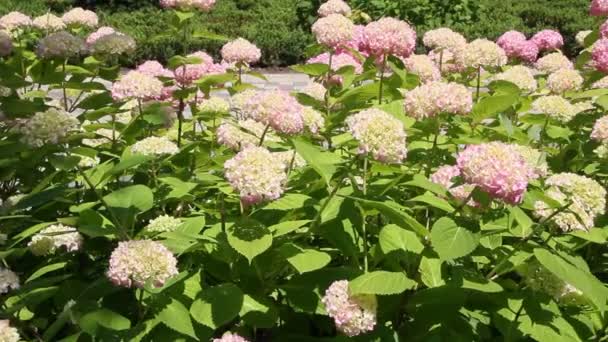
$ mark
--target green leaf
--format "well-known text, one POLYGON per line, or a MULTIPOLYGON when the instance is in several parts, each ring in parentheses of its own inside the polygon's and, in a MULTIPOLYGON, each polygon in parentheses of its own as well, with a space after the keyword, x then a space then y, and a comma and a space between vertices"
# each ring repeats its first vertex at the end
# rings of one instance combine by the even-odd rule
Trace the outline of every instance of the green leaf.
POLYGON ((329 254, 312 249, 304 249, 292 244, 285 244, 280 249, 280 253, 300 274, 320 269, 328 265, 331 260, 331 256, 329 254))
POLYGON ((401 293, 416 286, 416 282, 406 277, 405 273, 398 272, 376 271, 364 274, 350 281, 349 286, 352 295, 363 294, 390 295, 401 293))
POLYGON ((263 209, 268 210, 292 210, 302 208, 306 206, 312 206, 316 202, 310 197, 306 195, 300 194, 287 194, 281 198, 266 205, 263 209))
POLYGON ((96 211, 91 209, 87 209, 80 212, 78 223, 78 231, 90 237, 99 237, 104 236, 109 237, 116 234, 116 229, 110 220, 96 211))
POLYGON ((268 229, 272 232, 275 237, 282 236, 294 231, 311 222, 311 220, 299 220, 295 221, 286 221, 269 227, 268 229))
POLYGON ((327 64, 319 63, 310 63, 312 64, 296 65, 292 66, 289 68, 297 72, 316 77, 324 75, 328 73, 329 71, 329 67, 327 64))
POLYGON ((582 292, 584 296, 590 300, 598 309, 602 311, 606 310, 606 305, 608 298, 608 291, 604 286, 600 280, 586 270, 571 263, 567 260, 545 249, 535 248, 534 253, 536 258, 543 266, 557 277, 582 292))
POLYGON ((474 106, 471 115, 475 123, 480 122, 485 119, 493 116, 506 110, 511 107, 519 101, 519 96, 516 94, 509 94, 507 95, 495 95, 483 98, 476 104, 474 106))
POLYGON ((104 328, 117 331, 129 329, 131 326, 131 322, 125 317, 115 312, 108 309, 103 308, 85 314, 79 319, 79 324, 82 330, 93 336, 97 335, 100 328, 104 328))
POLYGON ((269 300, 256 299, 251 296, 246 294, 243 298, 243 304, 239 314, 243 321, 252 326, 259 328, 272 328, 275 324, 278 317, 278 311, 271 301, 269 300))
POLYGON ((188 309, 180 302, 172 297, 171 302, 158 313, 157 318, 168 327, 180 333, 191 337, 197 339, 192 323, 188 309))
POLYGON ((479 237, 475 234, 464 228, 459 226, 451 219, 446 217, 441 217, 432 227, 430 236, 432 245, 434 249, 439 255, 442 260, 453 260, 467 255, 474 251, 478 245, 479 241, 479 237))
POLYGON ((154 160, 154 157, 138 154, 126 154, 121 157, 121 161, 110 170, 109 174, 118 174, 124 171, 135 167, 141 164, 145 163, 149 161, 154 160))
POLYGON ((173 198, 180 199, 190 194, 191 191, 199 185, 197 183, 189 182, 182 181, 181 179, 173 177, 163 177, 158 179, 159 181, 169 186, 172 190, 164 197, 167 199, 173 198))
POLYGON ((517 228, 511 227, 511 233, 516 236, 522 238, 526 237, 532 233, 532 227, 534 223, 530 217, 521 209, 518 207, 511 207, 509 210, 511 214, 516 219, 514 220, 518 223, 517 228))
POLYGON ((369 101, 378 97, 379 91, 379 82, 375 82, 373 83, 365 84, 361 86, 351 89, 347 91, 337 99, 337 102, 343 104, 345 107, 353 109, 356 108, 363 108, 367 105, 369 101))
POLYGON ((200 38, 217 41, 226 42, 230 40, 230 38, 224 35, 219 34, 200 29, 201 30, 196 30, 193 34, 194 39, 195 38, 200 38))
POLYGON ((51 272, 62 269, 67 265, 67 262, 59 262, 51 264, 42 267, 34 272, 25 282, 26 283, 27 283, 39 278, 44 275, 51 272))
POLYGON ((243 304, 244 296, 241 290, 233 284, 228 283, 204 289, 201 296, 194 301, 190 309, 190 313, 196 321, 213 329, 216 329, 234 319, 240 312, 243 304))
POLYGON ((206 223, 205 216, 201 216, 197 216, 183 219, 183 223, 176 229, 176 231, 185 233, 190 234, 198 234, 202 231, 206 223))
POLYGON ((455 209, 444 199, 440 198, 429 192, 427 192, 422 195, 413 198, 408 200, 412 202, 422 202, 434 207, 442 210, 449 213, 453 212, 455 209))
POLYGON ((419 269, 421 280, 427 287, 431 288, 440 286, 445 285, 445 281, 443 279, 441 267, 443 261, 437 258, 433 258, 423 255, 420 262, 419 269))
POLYGON ((111 210, 124 227, 131 227, 137 214, 144 212, 152 208, 154 198, 152 191, 147 187, 143 185, 134 185, 120 189, 109 194, 104 197, 105 202, 109 205, 111 210))
POLYGON ((342 160, 336 155, 332 153, 323 151, 318 147, 313 145, 302 139, 292 139, 292 142, 298 154, 324 179, 325 183, 329 185, 332 178, 337 169, 337 164, 341 163, 342 160))
POLYGON ((413 232, 402 228, 393 224, 389 224, 382 229, 379 234, 379 243, 383 253, 387 254, 393 251, 402 251, 406 252, 408 251, 417 254, 421 253, 425 246, 420 241, 419 237, 413 232))
POLYGON ((250 264, 253 259, 271 247, 273 238, 268 228, 259 222, 249 218, 244 218, 237 221, 227 229, 227 239, 229 244, 240 254, 246 257, 250 264))
POLYGON ((405 208, 394 202, 389 201, 383 202, 372 201, 358 198, 350 197, 365 207, 375 209, 379 211, 392 221, 399 226, 413 231, 422 237, 426 237, 428 233, 427 229, 413 217, 405 212, 405 208))

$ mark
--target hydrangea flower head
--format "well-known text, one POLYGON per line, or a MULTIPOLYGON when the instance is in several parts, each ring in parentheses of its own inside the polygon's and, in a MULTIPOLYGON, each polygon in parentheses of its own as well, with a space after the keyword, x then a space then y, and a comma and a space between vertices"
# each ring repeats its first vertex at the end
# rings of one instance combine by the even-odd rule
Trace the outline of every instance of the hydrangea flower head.
POLYGON ((404 130, 403 125, 400 121, 384 111, 377 109, 369 109, 351 116, 346 119, 346 123, 351 133, 359 143, 359 153, 364 154, 371 153, 374 159, 386 163, 400 163, 405 159, 407 154, 406 143, 406 134, 404 130))
POLYGON ((234 333, 228 332, 227 332, 223 334, 221 338, 217 338, 212 341, 213 342, 248 342, 250 341, 234 333))
POLYGON ((255 146, 259 143, 260 138, 246 131, 240 127, 238 123, 233 123, 228 121, 223 123, 218 127, 216 132, 217 136, 217 141, 221 144, 226 146, 234 150, 238 151, 244 148, 255 146))
POLYGON ((311 107, 304 107, 302 113, 302 118, 305 126, 307 130, 314 134, 316 134, 324 129, 325 124, 325 120, 322 114, 318 111, 311 107))
POLYGON ((339 331, 350 337, 359 335, 373 330, 376 324, 376 316, 377 304, 376 297, 372 295, 362 295, 354 296, 350 295, 349 284, 347 280, 343 280, 333 282, 326 291, 322 301, 329 316, 334 319, 336 327, 339 331))
POLYGON ((230 110, 230 104, 225 100, 220 97, 214 96, 206 99, 200 103, 198 110, 203 113, 228 113, 230 110))
POLYGON ((494 78, 496 80, 502 80, 510 82, 518 86, 522 91, 527 93, 531 93, 537 90, 538 86, 538 82, 534 77, 534 71, 528 67, 520 65, 516 65, 501 73, 496 75, 494 78))
POLYGON ((100 27, 94 32, 93 32, 87 36, 86 40, 87 46, 91 46, 100 38, 107 35, 112 34, 117 32, 114 28, 106 26, 102 26, 104 27, 100 27))
POLYGON ((593 16, 604 16, 608 15, 608 0, 592 0, 590 8, 590 14, 593 16))
POLYGON ((193 9, 200 10, 206 12, 210 11, 213 7, 216 1, 217 0, 160 0, 160 5, 165 8, 175 8, 181 10, 188 10, 193 9))
POLYGON ((38 233, 34 235, 28 245, 33 254, 38 255, 48 255, 53 254, 59 249, 64 248, 68 252, 75 252, 81 249, 84 240, 81 234, 74 228, 60 224, 57 224, 46 227, 38 233))
POLYGON ((201 51, 200 51, 187 55, 188 58, 196 58, 201 60, 200 63, 183 65, 177 68, 174 72, 175 81, 183 85, 190 85, 195 81, 207 75, 220 74, 225 73, 227 69, 227 65, 218 64, 214 63, 213 58, 206 53, 201 51))
POLYGON ((76 118, 61 110, 51 108, 46 111, 37 113, 17 129, 22 135, 22 141, 27 144, 33 147, 41 147, 46 144, 57 144, 63 141, 70 133, 79 127, 79 122, 76 118))
POLYGON ((545 203, 541 201, 537 201, 534 205, 535 209, 535 213, 538 217, 545 218, 552 217, 550 221, 563 231, 566 232, 577 230, 588 230, 594 227, 594 220, 599 215, 604 214, 606 205, 606 190, 596 181, 586 177, 571 173, 562 173, 551 176, 547 179, 545 183, 548 187, 544 194, 557 201, 563 206, 570 205, 556 214, 555 213, 559 208, 551 208, 545 203))
POLYGON ((485 67, 501 67, 507 63, 507 57, 505 51, 495 43, 486 39, 477 39, 467 45, 466 47, 459 56, 462 64, 466 67, 474 68, 485 67))
POLYGON ((411 55, 411 56, 403 60, 405 66, 407 70, 419 76, 422 83, 426 83, 432 81, 437 81, 441 79, 441 74, 438 67, 432 59, 426 55, 411 55))
POLYGON ((259 92, 249 100, 247 107, 250 115, 255 120, 271 127, 278 133, 289 134, 297 134, 302 132, 304 128, 304 124, 302 116, 303 106, 300 105, 295 98, 285 91, 277 90, 268 90, 270 91, 259 92))
POLYGON ((150 240, 132 240, 119 242, 118 247, 115 248, 110 257, 109 266, 107 275, 111 282, 117 286, 142 288, 148 283, 155 287, 162 287, 168 279, 178 274, 177 261, 175 257, 165 246, 158 242, 150 240))
POLYGON ((549 75, 547 79, 547 88, 552 92, 556 94, 562 94, 567 91, 571 91, 580 89, 584 81, 584 80, 579 71, 572 69, 561 69, 549 75))
POLYGON ((14 11, 0 17, 0 27, 10 32, 14 30, 32 26, 33 23, 30 17, 20 12, 14 11))
POLYGON ((53 32, 51 31, 57 31, 65 29, 66 26, 62 19, 58 17, 51 13, 47 13, 37 17, 33 21, 33 26, 41 30, 53 32))
POLYGON ((594 44, 592 52, 592 58, 594 67, 598 70, 602 72, 608 73, 608 38, 602 38, 594 44))
POLYGON ((0 341, 7 342, 18 342, 21 340, 18 329, 14 327, 10 326, 10 321, 8 320, 0 320, 0 341))
POLYGON ((343 46, 346 46, 353 37, 354 29, 354 25, 351 20, 339 14, 333 14, 319 19, 312 25, 312 31, 318 43, 330 48, 337 49, 343 46))
POLYGON ((82 26, 92 28, 97 27, 99 22, 98 17, 95 13, 89 10, 85 10, 80 7, 76 7, 65 13, 62 17, 64 23, 69 26, 82 26))
POLYGON ((241 63, 249 65, 256 63, 260 60, 261 56, 261 52, 259 48, 247 40, 242 38, 239 38, 235 40, 224 45, 221 50, 221 53, 223 60, 229 63, 241 63))
POLYGON ((406 22, 392 18, 384 18, 370 23, 366 26, 364 31, 365 47, 368 52, 373 55, 381 58, 390 55, 406 58, 412 54, 415 48, 416 40, 416 32, 406 22))
POLYGON ((564 45, 564 41, 562 36, 559 32, 552 30, 542 30, 534 35, 530 40, 535 43, 538 47, 540 51, 555 50, 560 49, 564 45))
POLYGON ((351 8, 347 3, 342 0, 329 0, 322 4, 319 8, 317 12, 320 17, 326 17, 333 14, 339 14, 348 17, 351 13, 351 8))
POLYGON ((466 39, 459 33, 455 32, 448 28, 440 28, 432 30, 426 32, 423 37, 423 42, 425 46, 431 49, 446 50, 458 50, 465 46, 467 43, 466 39))
POLYGON ((493 142, 476 145, 469 145, 457 155, 457 164, 460 169, 462 177, 467 183, 475 185, 487 193, 492 197, 503 201, 510 204, 517 204, 521 202, 528 185, 528 181, 534 177, 534 171, 519 152, 511 145, 500 142, 493 142))
POLYGON ((19 278, 14 272, 9 269, 3 268, 0 267, 0 294, 4 294, 9 292, 10 290, 14 290, 19 289, 20 285, 19 278))
POLYGON ((136 43, 133 37, 117 32, 115 33, 109 34, 98 38, 92 46, 92 54, 99 58, 103 58, 117 56, 125 54, 126 55, 134 53, 136 49, 136 43))
POLYGON ((161 96, 163 89, 163 83, 155 77, 147 75, 141 72, 134 70, 127 73, 114 83, 111 90, 112 96, 115 100, 127 100, 131 99, 146 100, 154 99, 161 96))
POLYGON ((36 50, 37 55, 42 58, 58 58, 65 59, 74 57, 82 54, 85 50, 85 42, 80 38, 71 34, 71 33, 64 31, 59 31, 51 34, 41 39, 38 43, 36 50))
POLYGON ((557 71, 561 69, 573 69, 574 67, 573 63, 565 56, 559 52, 554 52, 556 53, 551 53, 544 56, 536 61, 535 68, 540 71, 549 74, 557 71))
POLYGON ((164 77, 169 78, 173 76, 173 73, 169 70, 165 68, 162 64, 155 60, 148 60, 141 64, 136 68, 137 71, 146 75, 154 77, 164 77))
POLYGON ((147 232, 158 233, 175 231, 182 223, 181 219, 167 215, 161 215, 151 220, 147 226, 143 229, 147 232))
POLYGON ((461 174, 458 166, 445 165, 440 167, 430 176, 430 180, 434 183, 442 186, 447 189, 452 196, 460 201, 464 201, 469 199, 467 205, 472 206, 479 206, 470 196, 475 187, 476 186, 469 184, 465 184, 454 186, 455 184, 454 178, 459 177, 461 174))
POLYGON ((152 136, 139 141, 134 144, 131 148, 132 154, 140 154, 148 156, 162 156, 178 154, 179 150, 178 146, 166 137, 158 137, 152 136))
POLYGON ((419 120, 429 117, 433 117, 438 115, 443 112, 462 115, 468 114, 472 108, 472 94, 465 86, 455 83, 446 83, 437 81, 424 84, 406 93, 404 102, 405 106, 406 114, 419 120))
POLYGON ((283 192, 283 185, 287 180, 287 176, 283 162, 266 149, 262 147, 257 147, 253 146, 244 149, 231 159, 225 162, 224 166, 225 176, 234 189, 240 193, 241 200, 246 204, 253 204, 278 199, 283 192))
POLYGON ((581 112, 579 107, 570 103, 569 101, 561 96, 555 95, 541 96, 532 103, 532 112, 540 114, 545 114, 561 122, 566 123, 572 120, 575 116, 581 112))
POLYGON ((311 82, 311 83, 307 85, 304 89, 301 90, 301 92, 319 101, 324 101, 327 90, 323 84, 316 82, 311 82))
MULTIPOLYGON (((576 42, 581 46, 585 47, 585 40, 588 36, 588 35, 592 33, 592 31, 590 30, 585 30, 578 32, 575 37, 576 42)), ((601 26, 603 27, 605 24, 605 23, 601 26)))
POLYGON ((596 121, 593 127, 592 134, 591 132, 591 137, 592 139, 602 143, 608 143, 608 116, 603 116, 596 121))

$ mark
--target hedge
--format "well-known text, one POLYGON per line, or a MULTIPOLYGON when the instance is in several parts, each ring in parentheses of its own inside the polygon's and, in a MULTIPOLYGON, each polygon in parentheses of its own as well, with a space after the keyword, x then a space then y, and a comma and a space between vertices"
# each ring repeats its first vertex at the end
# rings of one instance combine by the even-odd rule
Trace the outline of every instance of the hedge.
MULTIPOLYGON (((415 26, 420 36, 429 29, 445 26, 455 29, 471 39, 479 37, 495 38, 507 30, 516 29, 531 34, 541 29, 548 28, 558 29, 566 38, 566 53, 573 55, 578 52, 573 37, 578 31, 591 28, 594 20, 587 15, 588 0, 382 0, 350 0, 353 9, 367 13, 373 18, 384 16, 395 16, 409 21, 415 26)), ((212 13, 196 15, 195 28, 234 38, 242 36, 256 43, 263 51, 262 66, 290 65, 299 62, 304 58, 306 46, 311 43, 310 26, 314 21, 320 0, 218 0, 212 13)), ((0 4, 0 15, 14 9, 34 15, 43 13, 50 9, 61 13, 70 4, 95 7, 104 22, 134 37, 139 43, 138 53, 128 62, 136 63, 146 59, 163 60, 184 50, 183 39, 166 34, 171 13, 158 8, 156 0, 80 0, 76 3, 72 0, 2 0, 0 4)), ((191 49, 204 49, 216 55, 223 42, 204 39, 194 39, 190 44, 191 49)))

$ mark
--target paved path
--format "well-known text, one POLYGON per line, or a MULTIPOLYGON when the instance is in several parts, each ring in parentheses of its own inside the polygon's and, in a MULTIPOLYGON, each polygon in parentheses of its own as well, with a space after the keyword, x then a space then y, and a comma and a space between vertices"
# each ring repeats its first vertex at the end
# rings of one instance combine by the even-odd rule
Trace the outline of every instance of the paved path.
MULTIPOLYGON (((306 87, 312 80, 307 75, 295 73, 265 73, 262 71, 267 80, 266 80, 248 75, 244 75, 243 82, 252 84, 258 88, 266 90, 278 89, 291 92, 292 91, 300 90, 306 87)), ((216 91, 212 95, 223 97, 228 97, 228 91, 216 91)))

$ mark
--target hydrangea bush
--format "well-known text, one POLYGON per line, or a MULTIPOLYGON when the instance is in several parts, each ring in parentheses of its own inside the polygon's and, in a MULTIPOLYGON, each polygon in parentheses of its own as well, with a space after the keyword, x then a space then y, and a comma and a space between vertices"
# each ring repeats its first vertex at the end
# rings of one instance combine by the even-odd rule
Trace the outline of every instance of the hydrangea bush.
MULTIPOLYGON (((608 42, 601 22, 576 36, 584 51, 573 61, 560 52, 565 37, 549 28, 530 36, 509 30, 495 42, 482 38, 469 42, 459 33, 442 27, 419 37, 409 23, 389 17, 367 23, 353 22, 353 9, 343 0, 329 0, 318 8, 319 20, 311 27, 317 41, 308 62, 291 68, 310 77, 310 84, 298 90, 257 89, 246 80, 263 76, 250 69, 262 56, 255 43, 238 37, 224 44, 219 61, 204 51, 185 51, 164 64, 150 60, 131 70, 120 70, 120 60, 137 49, 132 38, 104 24, 94 12, 78 8, 63 14, 49 14, 33 19, 16 11, 0 18, 0 305, 0 341, 482 341, 605 341, 608 337, 608 221, 605 213, 608 177, 608 42)), ((170 34, 192 35, 189 23, 195 11, 212 11, 215 0, 161 0, 159 4, 176 15, 170 34)), ((608 1, 594 0, 586 10, 600 18, 608 15, 608 1)))

